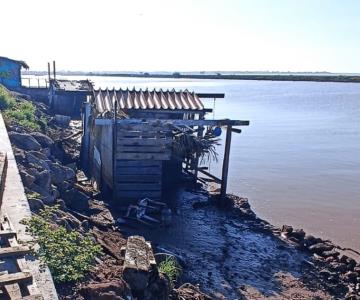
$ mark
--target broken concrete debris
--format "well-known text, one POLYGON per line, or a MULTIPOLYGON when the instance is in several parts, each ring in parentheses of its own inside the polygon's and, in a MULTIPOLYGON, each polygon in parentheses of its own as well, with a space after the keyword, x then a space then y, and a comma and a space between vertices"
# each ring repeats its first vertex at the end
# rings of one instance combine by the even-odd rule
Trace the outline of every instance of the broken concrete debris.
POLYGON ((150 243, 146 242, 142 236, 130 236, 127 240, 125 251, 124 265, 123 270, 123 276, 124 280, 128 283, 132 290, 139 292, 143 292, 149 284, 150 280, 152 276, 157 276, 156 262, 154 256, 150 243))

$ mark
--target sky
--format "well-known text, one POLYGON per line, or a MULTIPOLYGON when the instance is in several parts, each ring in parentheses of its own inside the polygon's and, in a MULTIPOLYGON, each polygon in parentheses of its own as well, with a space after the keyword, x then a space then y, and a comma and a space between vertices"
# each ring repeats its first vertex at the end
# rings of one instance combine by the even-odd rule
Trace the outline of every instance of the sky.
POLYGON ((0 9, 0 56, 24 60, 29 64, 31 70, 46 70, 48 61, 56 60, 58 70, 107 71, 271 71, 314 72, 319 71, 360 73, 360 0, 141 0, 3 0, 0 9))

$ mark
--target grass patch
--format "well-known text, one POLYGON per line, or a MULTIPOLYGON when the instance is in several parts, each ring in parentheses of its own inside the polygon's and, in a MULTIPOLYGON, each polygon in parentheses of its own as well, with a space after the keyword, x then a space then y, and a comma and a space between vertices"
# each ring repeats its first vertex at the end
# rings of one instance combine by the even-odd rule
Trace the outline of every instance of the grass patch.
POLYGON ((67 232, 64 227, 55 225, 52 220, 58 206, 48 207, 40 211, 38 215, 34 215, 29 219, 23 220, 22 223, 26 225, 28 230, 33 236, 35 241, 40 247, 35 253, 49 268, 55 281, 58 282, 75 282, 83 279, 87 273, 95 263, 96 256, 101 254, 101 247, 93 242, 90 235, 82 236, 76 231, 67 232))
POLYGON ((11 96, 9 92, 4 87, 0 85, 0 110, 4 110, 13 108, 16 104, 16 102, 15 98, 11 96))
POLYGON ((18 103, 11 109, 7 109, 5 112, 5 117, 17 123, 22 126, 35 131, 40 129, 40 127, 35 116, 36 108, 30 101, 25 100, 18 103))
POLYGON ((165 257, 167 258, 163 261, 159 263, 158 267, 158 271, 162 273, 166 274, 170 281, 171 286, 173 287, 179 277, 180 277, 182 269, 181 268, 177 262, 175 258, 171 257, 165 257))
POLYGON ((17 100, 11 95, 7 89, 0 85, 0 110, 3 111, 4 118, 8 121, 16 123, 32 131, 38 131, 42 127, 46 126, 47 122, 45 118, 41 118, 41 120, 37 120, 36 114, 36 108, 34 104, 30 101, 24 100, 17 100))

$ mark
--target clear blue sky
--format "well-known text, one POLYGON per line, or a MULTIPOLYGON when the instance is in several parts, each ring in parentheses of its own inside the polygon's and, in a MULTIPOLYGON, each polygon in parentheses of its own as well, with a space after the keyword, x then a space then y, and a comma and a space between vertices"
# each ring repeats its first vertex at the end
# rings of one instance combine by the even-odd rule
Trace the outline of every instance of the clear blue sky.
POLYGON ((86 0, 2 0, 0 23, 1 32, 0 55, 26 60, 33 70, 45 69, 47 61, 55 59, 59 69, 72 70, 115 70, 144 71, 167 70, 171 71, 204 70, 274 71, 307 71, 360 72, 360 0, 195 0, 86 0))

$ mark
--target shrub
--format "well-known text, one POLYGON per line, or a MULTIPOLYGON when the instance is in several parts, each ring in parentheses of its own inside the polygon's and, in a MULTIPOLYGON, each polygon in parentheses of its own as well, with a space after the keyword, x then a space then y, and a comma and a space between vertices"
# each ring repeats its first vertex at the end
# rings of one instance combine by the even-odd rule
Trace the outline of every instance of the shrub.
POLYGON ((24 99, 24 101, 17 103, 15 107, 13 107, 10 111, 9 109, 5 111, 5 117, 17 123, 22 126, 34 131, 39 130, 40 128, 35 116, 36 108, 30 101, 25 101, 24 99))
POLYGON ((4 87, 0 85, 0 110, 10 109, 11 108, 15 106, 16 102, 16 101, 4 87))
POLYGON ((166 274, 170 281, 170 284, 173 286, 181 274, 181 268, 177 262, 175 258, 167 256, 165 260, 159 263, 158 270, 160 272, 166 274))
POLYGON ((83 236, 79 233, 75 231, 68 232, 63 226, 55 225, 52 220, 58 206, 48 207, 40 211, 39 215, 34 215, 29 219, 23 220, 22 223, 26 225, 28 230, 34 237, 34 241, 39 244, 39 248, 35 253, 49 268, 56 282, 72 282, 82 280, 95 263, 95 259, 97 255, 101 254, 101 247, 93 242, 89 235, 83 236))

